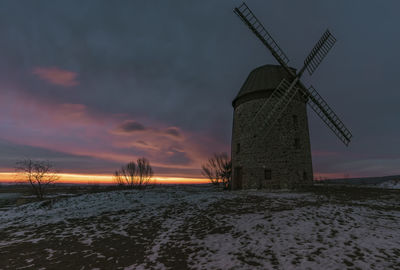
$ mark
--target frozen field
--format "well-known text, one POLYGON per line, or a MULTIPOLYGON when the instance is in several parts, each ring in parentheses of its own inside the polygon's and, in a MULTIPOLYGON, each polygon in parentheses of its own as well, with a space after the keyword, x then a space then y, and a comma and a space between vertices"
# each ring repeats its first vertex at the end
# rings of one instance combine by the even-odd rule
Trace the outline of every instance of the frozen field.
POLYGON ((276 192, 254 191, 223 192, 204 186, 171 186, 142 191, 116 191, 83 195, 50 201, 29 203, 21 206, 0 210, 0 269, 223 269, 400 269, 400 190, 361 188, 318 187, 302 192, 276 192))

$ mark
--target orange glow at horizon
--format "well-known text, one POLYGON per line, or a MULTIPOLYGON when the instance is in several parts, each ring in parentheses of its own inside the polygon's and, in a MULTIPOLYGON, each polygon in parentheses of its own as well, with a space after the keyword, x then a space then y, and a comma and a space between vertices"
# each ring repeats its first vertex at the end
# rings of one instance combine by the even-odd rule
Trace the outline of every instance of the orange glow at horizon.
MULTIPOLYGON (((60 178, 57 183, 84 184, 112 184, 114 183, 112 175, 101 175, 79 174, 72 174, 63 173, 59 174, 60 178)), ((200 184, 209 183, 209 180, 205 178, 178 177, 165 177, 162 176, 158 177, 153 177, 152 180, 157 184, 200 184)), ((9 182, 22 181, 21 176, 19 176, 15 173, 6 172, 2 172, 0 175, 0 182, 9 182)))
MULTIPOLYGON (((114 183, 112 175, 81 174, 65 173, 59 173, 60 179, 56 183, 81 184, 112 184, 114 183)), ((202 184, 209 183, 209 179, 205 178, 181 177, 156 176, 152 178, 152 181, 155 181, 156 184, 202 184)), ((21 182, 23 179, 14 172, 0 172, 0 183, 11 182, 21 182)), ((342 174, 328 173, 314 173, 314 180, 345 178, 349 178, 342 174)))

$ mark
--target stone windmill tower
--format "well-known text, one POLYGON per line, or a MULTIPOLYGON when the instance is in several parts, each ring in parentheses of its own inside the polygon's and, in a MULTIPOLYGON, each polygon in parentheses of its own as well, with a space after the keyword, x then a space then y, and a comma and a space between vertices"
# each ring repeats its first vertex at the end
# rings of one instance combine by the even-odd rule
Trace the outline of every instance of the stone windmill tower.
POLYGON ((313 179, 312 165, 306 106, 308 104, 313 110, 345 145, 349 144, 352 135, 339 118, 313 87, 306 88, 300 78, 306 69, 312 74, 332 47, 336 40, 328 30, 324 33, 304 62, 304 66, 298 71, 288 66, 289 59, 249 8, 245 3, 233 10, 270 51, 280 65, 265 65, 252 70, 233 102, 234 112, 232 144, 233 189, 252 188, 289 188, 300 185, 311 184, 313 179))

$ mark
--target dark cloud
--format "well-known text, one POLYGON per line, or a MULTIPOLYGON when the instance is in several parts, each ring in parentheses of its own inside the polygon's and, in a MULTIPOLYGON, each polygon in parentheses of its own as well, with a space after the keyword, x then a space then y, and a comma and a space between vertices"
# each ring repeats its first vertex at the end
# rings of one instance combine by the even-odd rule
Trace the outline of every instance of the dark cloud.
POLYGON ((141 145, 147 146, 148 145, 145 141, 141 140, 138 140, 137 143, 141 145))
POLYGON ((120 131, 128 133, 139 131, 143 131, 146 130, 145 126, 140 123, 136 121, 127 121, 121 125, 116 129, 119 131, 120 131))
MULTIPOLYGON (((102 115, 125 114, 127 119, 139 119, 153 130, 164 131, 167 125, 179 128, 175 131, 167 129, 165 134, 177 137, 185 131, 212 138, 212 145, 220 145, 218 151, 229 151, 232 120, 231 102, 252 69, 263 64, 276 62, 266 49, 232 12, 233 7, 242 2, 229 0, 213 1, 126 1, 109 5, 108 1, 43 1, 1 1, 0 6, 0 84, 0 93, 26 92, 45 103, 58 104, 83 104, 90 110, 102 115), (65 91, 40 80, 32 72, 35 67, 48 68, 54 67, 76 74, 79 83, 69 83, 72 87, 65 91), (151 123, 163 123, 157 127, 151 123)), ((339 40, 312 78, 304 77, 305 83, 312 83, 354 134, 354 139, 349 148, 345 148, 313 113, 309 113, 312 150, 338 152, 338 160, 355 152, 360 156, 372 156, 399 155, 398 138, 400 126, 395 124, 400 113, 397 77, 397 61, 400 57, 400 36, 394 34, 399 24, 398 12, 400 5, 399 1, 387 1, 383 4, 376 1, 310 1, 246 1, 289 57, 291 66, 300 68, 305 57, 327 27, 339 40)), ((333 165, 329 167, 328 157, 314 156, 314 169, 338 170, 333 165)), ((142 123, 125 123, 124 132, 133 132, 146 129, 142 123)), ((394 168, 395 161, 378 160, 394 168)), ((208 151, 212 154, 216 149, 205 144, 208 151)), ((357 161, 358 157, 352 157, 346 163, 357 161)), ((184 154, 175 154, 184 161, 184 154)), ((3 127, 13 124, 1 123, 3 127)))
POLYGON ((181 134, 178 128, 174 127, 170 127, 166 129, 165 132, 168 135, 170 135, 174 137, 180 138, 181 136, 181 134))

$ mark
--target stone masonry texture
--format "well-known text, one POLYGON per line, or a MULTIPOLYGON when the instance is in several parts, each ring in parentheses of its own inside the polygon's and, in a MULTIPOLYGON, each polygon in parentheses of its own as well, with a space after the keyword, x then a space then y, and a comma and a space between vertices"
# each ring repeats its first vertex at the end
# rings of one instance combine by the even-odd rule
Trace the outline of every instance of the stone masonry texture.
MULTIPOLYGON (((272 65, 264 65, 252 71, 233 102, 234 111, 232 137, 232 160, 233 174, 232 189, 251 189, 255 188, 272 189, 291 188, 312 183, 313 177, 311 153, 306 104, 306 100, 298 93, 272 126, 260 131, 259 128, 265 119, 254 117, 259 110, 283 78, 291 81, 283 67, 272 65), (266 134, 265 130, 270 130, 266 134)), ((268 103, 264 105, 263 110, 271 110, 275 101, 272 97, 268 103)))

